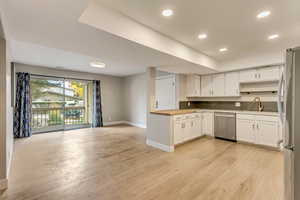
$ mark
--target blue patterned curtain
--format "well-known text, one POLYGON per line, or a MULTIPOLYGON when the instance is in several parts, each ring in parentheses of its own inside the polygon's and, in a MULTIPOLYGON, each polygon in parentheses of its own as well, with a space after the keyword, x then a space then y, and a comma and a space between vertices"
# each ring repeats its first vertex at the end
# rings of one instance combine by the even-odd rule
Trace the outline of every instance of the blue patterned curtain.
POLYGON ((30 74, 28 73, 17 73, 16 76, 16 98, 14 114, 14 134, 15 138, 20 138, 29 137, 32 135, 31 126, 31 105, 30 84, 30 74))
POLYGON ((93 81, 94 93, 94 113, 93 126, 94 128, 99 127, 103 127, 102 109, 101 100, 101 89, 100 82, 99 80, 95 80, 93 81))

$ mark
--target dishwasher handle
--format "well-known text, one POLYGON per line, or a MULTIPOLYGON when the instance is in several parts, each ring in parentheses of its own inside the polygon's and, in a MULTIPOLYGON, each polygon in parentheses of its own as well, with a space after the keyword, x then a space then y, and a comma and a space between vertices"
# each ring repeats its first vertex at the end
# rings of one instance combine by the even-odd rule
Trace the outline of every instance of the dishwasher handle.
POLYGON ((215 117, 223 117, 230 118, 234 118, 237 116, 230 114, 231 115, 223 114, 215 114, 215 117))

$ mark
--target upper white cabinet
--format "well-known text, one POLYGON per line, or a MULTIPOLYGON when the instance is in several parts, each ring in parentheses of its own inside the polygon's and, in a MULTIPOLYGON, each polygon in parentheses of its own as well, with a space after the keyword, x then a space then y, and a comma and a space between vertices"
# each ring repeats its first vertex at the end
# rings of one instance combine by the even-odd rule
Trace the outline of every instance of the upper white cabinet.
POLYGON ((173 76, 167 76, 165 77, 161 77, 156 79, 155 84, 155 92, 156 104, 155 106, 156 110, 162 110, 175 109, 176 107, 176 94, 175 81, 175 77, 173 76))
POLYGON ((216 96, 218 97, 225 96, 225 75, 223 74, 215 74, 217 75, 213 75, 212 83, 213 85, 212 92, 212 96, 216 96))
POLYGON ((200 76, 196 75, 187 75, 187 96, 190 97, 197 97, 201 96, 201 87, 200 76))
POLYGON ((230 72, 225 74, 225 96, 240 96, 239 85, 239 72, 230 72))
POLYGON ((202 76, 201 79, 201 96, 206 97, 212 96, 212 76, 210 75, 206 76, 202 76))
POLYGON ((249 70, 241 71, 240 74, 240 82, 252 82, 257 80, 257 72, 254 68, 254 70, 249 70))
POLYGON ((271 81, 275 81, 279 80, 280 76, 280 67, 278 66, 274 66, 272 67, 268 67, 256 69, 241 71, 240 74, 240 81, 241 83, 254 82, 262 82, 271 81))
POLYGON ((258 87, 258 83, 262 86, 262 84, 272 83, 271 84, 277 87, 277 83, 275 81, 279 81, 281 71, 281 66, 274 66, 268 67, 231 72, 216 74, 199 76, 195 75, 187 75, 187 97, 239 97, 241 92, 245 92, 245 85, 247 90, 249 85, 251 90, 252 91, 262 90, 262 88, 267 91, 274 91, 273 86, 271 90, 269 87, 258 87), (256 84, 254 90, 251 84, 256 84))
POLYGON ((270 67, 262 68, 257 70, 257 76, 260 82, 261 81, 276 81, 280 79, 280 67, 278 66, 273 66, 275 67, 270 67))

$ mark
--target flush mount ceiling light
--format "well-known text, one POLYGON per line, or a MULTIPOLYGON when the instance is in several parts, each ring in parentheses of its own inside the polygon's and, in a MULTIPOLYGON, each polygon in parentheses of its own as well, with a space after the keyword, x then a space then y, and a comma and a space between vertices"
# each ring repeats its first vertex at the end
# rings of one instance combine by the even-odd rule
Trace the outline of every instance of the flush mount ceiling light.
POLYGON ((280 36, 278 34, 275 34, 271 35, 267 38, 270 40, 272 40, 278 38, 280 36))
POLYGON ((258 20, 259 19, 264 18, 269 16, 271 13, 270 11, 264 11, 260 13, 257 15, 258 20))
POLYGON ((229 50, 226 48, 222 48, 218 50, 221 52, 225 52, 229 50))
POLYGON ((91 62, 90 65, 92 67, 101 68, 105 68, 106 65, 104 65, 106 64, 98 61, 93 61, 95 62, 91 62))
POLYGON ((166 9, 162 11, 162 15, 166 17, 172 16, 173 14, 173 10, 169 9, 166 9))
POLYGON ((207 38, 207 34, 199 34, 198 37, 200 39, 206 39, 207 38))

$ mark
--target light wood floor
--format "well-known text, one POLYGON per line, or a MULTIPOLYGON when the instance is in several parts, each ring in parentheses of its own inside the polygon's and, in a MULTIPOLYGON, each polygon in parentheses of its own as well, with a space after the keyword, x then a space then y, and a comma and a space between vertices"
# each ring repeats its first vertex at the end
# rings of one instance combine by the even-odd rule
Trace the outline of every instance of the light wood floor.
POLYGON ((92 129, 78 130, 62 133, 51 133, 34 136, 30 139, 18 140, 16 144, 9 183, 9 188, 0 198, 8 200, 97 200, 192 200, 196 199, 201 200, 280 200, 283 192, 283 157, 281 153, 250 146, 219 140, 204 138, 195 141, 178 147, 175 153, 166 153, 145 145, 144 129, 125 126, 109 127, 101 129, 92 129))

